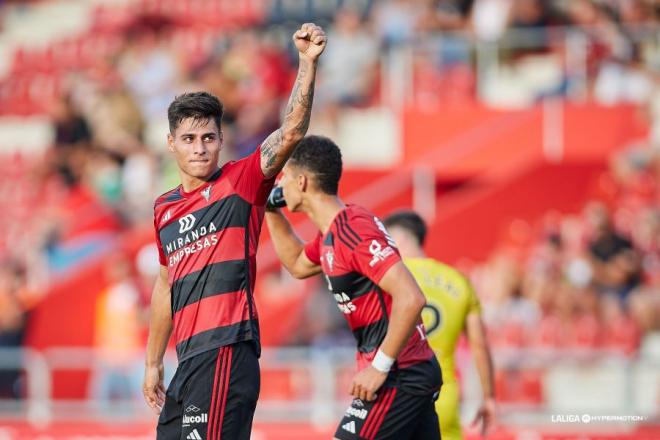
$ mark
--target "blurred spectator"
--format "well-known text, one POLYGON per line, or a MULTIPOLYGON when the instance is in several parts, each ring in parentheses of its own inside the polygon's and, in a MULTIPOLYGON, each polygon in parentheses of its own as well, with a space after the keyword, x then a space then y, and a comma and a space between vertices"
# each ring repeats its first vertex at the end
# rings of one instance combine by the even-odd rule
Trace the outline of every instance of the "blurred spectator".
POLYGON ((511 8, 509 20, 511 29, 519 29, 523 30, 528 29, 534 32, 524 35, 525 48, 530 48, 529 50, 533 52, 545 51, 548 44, 547 37, 547 29, 552 24, 552 20, 548 2, 544 0, 514 0, 511 8))
MULTIPOLYGON (((441 1, 430 0, 425 2, 425 12, 420 16, 416 25, 418 32, 419 40, 416 44, 432 46, 426 50, 435 51, 434 47, 439 47, 439 60, 433 60, 421 54, 416 54, 414 70, 416 76, 427 67, 433 69, 424 73, 430 77, 438 76, 438 67, 453 67, 458 64, 461 68, 459 71, 463 79, 467 75, 471 76, 470 60, 472 48, 472 44, 467 33, 461 32, 467 28, 469 15, 474 1, 445 0, 441 1)), ((455 71, 443 72, 445 78, 429 78, 429 84, 438 87, 437 93, 450 93, 458 88, 460 93, 461 85, 453 81, 455 71)), ((463 95, 463 99, 468 96, 473 96, 469 94, 463 95)))
POLYGON ((141 303, 147 307, 150 302, 154 283, 161 269, 158 256, 158 249, 154 243, 150 243, 140 247, 135 257, 135 264, 138 276, 136 282, 141 294, 141 303))
POLYGON ((54 123, 55 133, 54 146, 59 149, 69 149, 77 147, 88 147, 91 142, 92 138, 91 132, 86 120, 79 114, 72 104, 70 96, 64 96, 55 104, 51 115, 54 123))
POLYGON ((591 0, 578 0, 566 3, 567 7, 565 11, 568 22, 575 25, 589 37, 587 44, 587 72, 594 75, 598 72, 601 62, 608 60, 630 60, 632 53, 632 46, 630 41, 625 37, 616 21, 616 11, 606 4, 600 4, 591 0))
MULTIPOLYGON (((27 314, 25 273, 15 262, 5 261, 0 266, 0 350, 4 348, 17 348, 22 347, 27 318, 27 314)), ((17 398, 23 396, 24 392, 21 385, 21 369, 2 368, 0 372, 0 398, 17 398)), ((19 361, 20 357, 10 354, 6 358, 19 361)))
POLYGON ((497 40, 504 34, 510 15, 513 4, 513 0, 476 0, 473 7, 472 20, 471 25, 476 37, 480 40, 487 41, 493 41, 497 40))
POLYGON ((637 224, 634 228, 632 238, 636 248, 640 249, 642 253, 641 262, 641 268, 643 272, 645 281, 652 286, 660 287, 660 208, 645 208, 640 215, 637 224))
POLYGON ((118 66, 126 84, 135 96, 138 104, 141 108, 143 116, 149 120, 164 118, 168 107, 183 82, 181 67, 179 60, 168 43, 167 34, 170 24, 165 17, 155 16, 140 16, 135 22, 132 28, 128 32, 128 38, 127 45, 120 58, 118 66))
POLYGON ((611 105, 620 102, 629 102, 639 104, 645 103, 648 99, 654 88, 654 82, 652 76, 642 67, 637 59, 635 59, 628 63, 610 61, 602 63, 594 84, 594 94, 596 99, 600 102, 606 105, 611 105))
POLYGON ((95 143, 99 147, 125 155, 130 154, 132 150, 140 147, 143 141, 143 136, 146 126, 146 121, 136 100, 127 87, 122 78, 108 59, 98 61, 95 71, 71 81, 74 95, 90 124, 94 133, 95 143))
POLYGON ((124 160, 120 178, 122 190, 122 212, 126 218, 134 223, 138 224, 144 219, 152 215, 152 206, 154 197, 158 192, 158 164, 156 159, 152 153, 144 145, 137 148, 124 160))
POLYGON ((485 277, 479 284, 483 292, 489 292, 484 302, 484 320, 490 331, 489 335, 501 346, 520 347, 527 345, 527 339, 529 334, 537 325, 540 319, 540 315, 538 305, 523 296, 521 281, 520 269, 512 258, 503 253, 494 257, 487 266, 485 277))
POLYGON ((641 282, 639 256, 629 240, 618 234, 612 227, 606 207, 597 203, 592 203, 585 208, 585 218, 589 228, 589 250, 593 272, 593 277, 597 290, 602 293, 612 293, 625 300, 629 292, 641 282))
POLYGON ((73 103, 70 95, 65 95, 53 105, 51 113, 55 135, 53 148, 49 153, 51 170, 57 173, 66 181, 70 183, 77 182, 80 177, 80 166, 92 144, 92 134, 86 119, 78 112, 73 103))
MULTIPOLYGON (((415 35, 415 31, 425 9, 425 0, 383 0, 375 3, 373 14, 373 19, 376 33, 381 42, 387 47, 400 45, 406 43, 413 42, 415 35)), ((345 10, 338 13, 335 17, 335 25, 340 26, 341 15, 345 13, 345 10)))
POLYGON ((256 146, 271 132, 279 126, 279 111, 284 92, 288 86, 288 67, 284 53, 271 46, 267 48, 257 33, 253 31, 244 31, 235 35, 228 50, 223 57, 222 68, 224 76, 234 81, 240 98, 240 103, 234 116, 235 128, 233 145, 239 158, 253 151, 256 146))
POLYGON ((361 20, 357 12, 347 7, 337 12, 334 25, 328 38, 332 38, 333 44, 328 47, 321 64, 319 99, 321 104, 332 103, 341 105, 364 104, 370 95, 379 54, 377 41, 370 34, 361 20))
POLYGON ((85 166, 85 177, 87 186, 93 189, 107 203, 114 206, 121 200, 122 190, 121 183, 121 168, 122 158, 117 154, 106 150, 96 149, 88 156, 85 166))
MULTIPOLYGON (((201 69, 198 75, 202 88, 217 96, 222 102, 224 107, 223 124, 231 126, 235 121, 243 101, 241 91, 239 86, 240 82, 240 77, 234 73, 230 68, 225 68, 224 57, 219 56, 211 61, 208 65, 201 69)), ((221 40, 224 44, 226 40, 221 40)))
POLYGON ((334 26, 328 35, 329 41, 333 41, 328 46, 320 63, 319 84, 316 94, 316 106, 321 109, 314 112, 318 115, 322 115, 328 118, 332 127, 336 124, 339 110, 341 106, 360 105, 366 104, 372 95, 379 57, 378 41, 371 34, 355 10, 346 7, 336 13, 334 26))
POLYGON ((631 293, 628 304, 631 316, 634 321, 638 326, 641 332, 646 333, 660 330, 660 287, 656 286, 654 287, 640 287, 631 293))
POLYGON ((95 370, 96 375, 92 382, 92 395, 106 404, 113 400, 140 397, 142 370, 141 356, 143 345, 141 329, 145 321, 145 313, 140 308, 140 294, 132 275, 132 270, 129 260, 122 255, 116 255, 109 258, 106 269, 109 286, 97 298, 94 340, 98 363, 95 370))
POLYGON ((474 0, 428 0, 424 2, 424 11, 419 18, 416 25, 418 30, 423 31, 446 31, 461 30, 465 28, 467 24, 467 19, 470 15, 474 0))

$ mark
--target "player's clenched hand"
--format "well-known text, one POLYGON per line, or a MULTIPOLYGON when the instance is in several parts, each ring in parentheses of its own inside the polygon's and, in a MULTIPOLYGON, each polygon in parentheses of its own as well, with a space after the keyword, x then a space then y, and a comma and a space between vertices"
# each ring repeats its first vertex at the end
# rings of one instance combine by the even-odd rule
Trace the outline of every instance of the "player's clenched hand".
POLYGON ((381 372, 370 365, 365 368, 356 374, 349 388, 349 393, 356 398, 367 401, 372 401, 376 399, 376 393, 384 383, 387 377, 387 373, 381 372))
POLYGON ((274 211, 278 209, 286 206, 286 200, 284 199, 282 187, 276 185, 272 190, 266 202, 266 211, 274 211))
POLYGON ((161 364, 158 366, 146 366, 143 385, 143 393, 146 403, 154 410, 156 414, 160 414, 165 401, 165 391, 163 378, 164 370, 163 365, 161 364))
POLYGON ((314 61, 319 57, 325 48, 327 42, 327 38, 322 28, 312 23, 305 23, 294 33, 293 38, 294 43, 299 52, 300 57, 304 57, 314 61))

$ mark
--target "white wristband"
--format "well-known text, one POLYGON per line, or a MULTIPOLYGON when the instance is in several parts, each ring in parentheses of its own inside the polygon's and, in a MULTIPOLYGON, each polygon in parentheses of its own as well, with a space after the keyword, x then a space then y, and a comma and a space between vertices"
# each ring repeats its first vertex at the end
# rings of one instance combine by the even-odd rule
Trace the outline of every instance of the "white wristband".
POLYGON ((395 359, 388 356, 381 350, 379 348, 372 362, 372 367, 381 372, 385 373, 389 372, 391 368, 395 361, 395 359))

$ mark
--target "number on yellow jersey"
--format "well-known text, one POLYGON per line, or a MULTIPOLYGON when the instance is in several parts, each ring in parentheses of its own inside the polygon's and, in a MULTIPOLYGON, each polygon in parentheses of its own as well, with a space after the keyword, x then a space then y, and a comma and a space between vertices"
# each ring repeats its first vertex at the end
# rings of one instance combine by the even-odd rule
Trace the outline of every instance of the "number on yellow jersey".
POLYGON ((433 334, 441 328, 443 319, 442 318, 442 313, 439 307, 432 303, 427 303, 424 307, 422 312, 423 320, 426 324, 426 332, 429 336, 433 334))

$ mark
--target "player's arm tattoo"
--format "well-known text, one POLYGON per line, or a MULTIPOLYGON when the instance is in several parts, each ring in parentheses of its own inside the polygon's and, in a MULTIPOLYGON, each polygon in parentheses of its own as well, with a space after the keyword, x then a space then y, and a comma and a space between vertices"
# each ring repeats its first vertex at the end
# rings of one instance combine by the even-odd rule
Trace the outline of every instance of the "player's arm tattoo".
POLYGON ((270 175, 265 171, 272 169, 276 163, 277 157, 277 146, 282 144, 282 128, 279 128, 268 137, 264 142, 261 147, 261 165, 265 175, 270 175))
POLYGON ((309 126, 314 93, 316 69, 316 63, 301 59, 297 77, 289 100, 285 110, 282 126, 270 135, 261 146, 261 164, 262 170, 267 177, 274 176, 279 172, 299 141, 304 137, 309 126))

